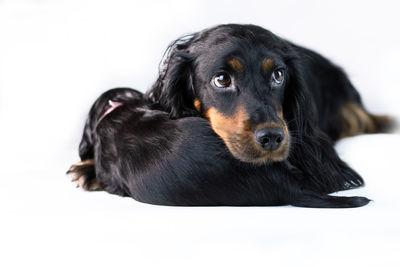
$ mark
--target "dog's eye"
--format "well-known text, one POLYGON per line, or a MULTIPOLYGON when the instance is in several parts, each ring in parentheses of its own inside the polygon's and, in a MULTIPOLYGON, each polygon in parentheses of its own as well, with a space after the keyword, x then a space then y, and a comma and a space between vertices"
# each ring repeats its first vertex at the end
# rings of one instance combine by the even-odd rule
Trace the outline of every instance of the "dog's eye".
POLYGON ((276 84, 280 85, 283 82, 284 78, 284 74, 283 70, 275 70, 274 72, 273 70, 272 77, 272 81, 276 84))
POLYGON ((230 86, 232 82, 230 77, 227 73, 221 72, 223 73, 218 73, 218 74, 214 76, 213 81, 214 85, 219 88, 225 88, 230 86))

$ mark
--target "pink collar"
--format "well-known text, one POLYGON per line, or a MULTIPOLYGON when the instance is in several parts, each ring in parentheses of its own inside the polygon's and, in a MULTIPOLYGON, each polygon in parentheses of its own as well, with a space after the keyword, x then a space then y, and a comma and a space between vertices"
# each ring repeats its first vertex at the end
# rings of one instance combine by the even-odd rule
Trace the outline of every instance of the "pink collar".
POLYGON ((115 102, 111 100, 109 100, 108 103, 109 106, 108 107, 105 111, 103 115, 101 117, 99 121, 101 120, 107 115, 117 108, 123 105, 123 103, 119 102, 115 102))

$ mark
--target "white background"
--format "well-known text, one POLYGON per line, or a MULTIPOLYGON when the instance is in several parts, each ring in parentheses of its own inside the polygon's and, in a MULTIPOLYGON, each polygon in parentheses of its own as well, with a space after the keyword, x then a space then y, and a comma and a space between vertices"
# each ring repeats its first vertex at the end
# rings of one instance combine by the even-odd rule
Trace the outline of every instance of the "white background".
POLYGON ((400 67, 399 5, 394 1, 125 1, 120 0, 100 1, 0 0, 0 260, 0 266, 113 266, 118 264, 128 266, 400 266, 400 233, 399 160, 400 134, 363 136, 343 140, 337 146, 338 153, 365 178, 367 187, 339 194, 367 196, 375 201, 364 208, 345 210, 323 210, 286 207, 229 208, 175 208, 144 205, 131 199, 118 197, 102 192, 88 193, 75 189, 64 174, 70 164, 78 161, 77 150, 86 114, 96 97, 110 87, 129 86, 145 92, 156 78, 160 59, 167 45, 179 36, 222 23, 247 23, 258 24, 290 40, 318 51, 343 67, 361 93, 370 112, 391 114, 400 117, 400 67))

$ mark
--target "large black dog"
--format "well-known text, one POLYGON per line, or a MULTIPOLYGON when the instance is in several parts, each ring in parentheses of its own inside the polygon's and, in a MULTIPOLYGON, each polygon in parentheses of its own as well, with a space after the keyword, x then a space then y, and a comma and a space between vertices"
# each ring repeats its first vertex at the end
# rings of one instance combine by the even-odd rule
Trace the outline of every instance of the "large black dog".
POLYGON ((363 197, 335 197, 327 194, 335 191, 353 188, 363 185, 363 179, 339 158, 331 144, 339 138, 366 132, 370 133, 384 131, 392 123, 387 117, 371 115, 363 107, 358 94, 342 70, 318 54, 282 39, 262 28, 251 25, 221 25, 178 40, 170 46, 159 77, 153 86, 145 95, 127 88, 114 89, 103 94, 96 102, 90 111, 79 150, 82 162, 73 165, 69 171, 75 181, 86 190, 104 190, 114 194, 129 196, 146 203, 165 205, 290 205, 306 207, 356 207, 365 205, 370 201, 363 197))

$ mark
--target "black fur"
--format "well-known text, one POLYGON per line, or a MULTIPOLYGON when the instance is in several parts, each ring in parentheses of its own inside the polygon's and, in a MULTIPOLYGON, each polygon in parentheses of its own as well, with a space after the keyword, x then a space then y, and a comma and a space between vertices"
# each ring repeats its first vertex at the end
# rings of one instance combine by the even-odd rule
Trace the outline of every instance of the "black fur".
POLYGON ((337 156, 332 144, 344 131, 343 117, 339 111, 346 102, 354 103, 362 108, 359 95, 349 81, 343 71, 318 54, 290 43, 259 27, 251 25, 221 25, 198 33, 172 43, 160 75, 153 87, 143 96, 138 92, 127 89, 116 89, 108 91, 99 98, 91 109, 80 147, 81 160, 94 159, 95 176, 84 173, 87 179, 96 179, 106 191, 152 204, 189 206, 208 205, 290 205, 306 207, 337 208, 358 207, 367 204, 369 200, 363 197, 334 197, 327 194, 340 190, 353 188, 363 185, 363 179, 337 156), (254 157, 256 151, 240 138, 244 136, 248 139, 261 125, 278 125, 288 129, 286 136, 288 152, 259 159, 254 157), (218 123, 223 124, 226 117, 232 129, 237 126, 244 132, 239 134, 221 135, 210 114, 211 109, 218 111, 218 123), (221 90, 212 85, 213 77, 222 71, 230 74, 235 86, 228 90, 221 90), (279 68, 285 72, 285 81, 278 86, 271 84, 271 73, 279 68), (108 100, 123 102, 122 106, 103 118, 108 100), (233 70, 226 63, 232 57, 241 60, 243 69, 233 70), (248 154, 235 154, 231 144, 243 146, 248 154), (266 58, 274 59, 270 71, 268 63, 261 71, 261 61, 266 58), (236 125, 239 110, 246 119, 236 125))
MULTIPOLYGON (((223 142, 210 128, 207 120, 199 117, 189 117, 175 120, 171 120, 166 112, 152 109, 150 104, 141 100, 138 92, 132 91, 132 99, 99 121, 100 116, 93 118, 97 125, 91 134, 94 149, 95 177, 105 191, 123 196, 129 196, 142 202, 161 205, 197 206, 218 205, 246 206, 251 205, 292 205, 306 207, 355 207, 367 204, 370 200, 360 197, 351 198, 343 197, 333 197, 319 193, 304 182, 305 177, 293 176, 295 170, 285 162, 273 163, 259 166, 249 163, 244 163, 234 158, 228 150, 223 142)), ((121 94, 126 95, 126 89, 113 89, 102 95, 93 106, 99 107, 108 100, 120 99, 121 94)), ((351 176, 358 177, 352 170, 344 166, 351 176)), ((103 114, 93 108, 90 114, 103 114)), ((90 144, 85 134, 82 143, 90 144)))

